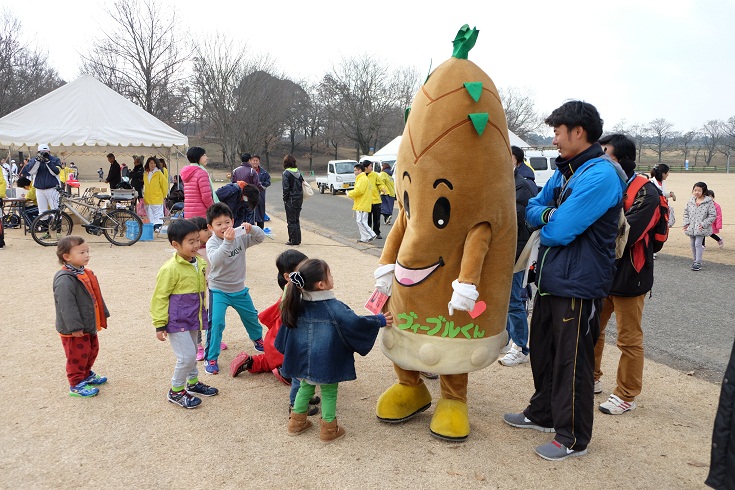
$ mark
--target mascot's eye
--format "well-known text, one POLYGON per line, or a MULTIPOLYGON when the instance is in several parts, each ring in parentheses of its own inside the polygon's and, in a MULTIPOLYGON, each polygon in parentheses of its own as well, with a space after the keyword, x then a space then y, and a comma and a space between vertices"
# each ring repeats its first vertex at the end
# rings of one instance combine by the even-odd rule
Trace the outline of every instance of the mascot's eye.
POLYGON ((450 203, 447 198, 441 197, 436 202, 434 206, 433 213, 433 218, 434 224, 437 228, 442 229, 446 227, 449 221, 450 217, 450 203))
POLYGON ((410 219, 410 215, 409 198, 407 191, 404 191, 404 208, 406 215, 407 219, 410 219))

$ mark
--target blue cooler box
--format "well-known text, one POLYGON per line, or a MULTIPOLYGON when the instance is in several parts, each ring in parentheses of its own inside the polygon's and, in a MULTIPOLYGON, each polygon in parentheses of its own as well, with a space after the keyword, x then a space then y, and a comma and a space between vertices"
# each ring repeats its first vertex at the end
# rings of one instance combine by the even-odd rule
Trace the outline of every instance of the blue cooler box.
MULTIPOLYGON (((144 223, 140 241, 154 241, 154 225, 150 223, 144 223)), ((138 232, 138 225, 137 221, 131 220, 126 221, 126 238, 130 240, 134 239, 138 232)))

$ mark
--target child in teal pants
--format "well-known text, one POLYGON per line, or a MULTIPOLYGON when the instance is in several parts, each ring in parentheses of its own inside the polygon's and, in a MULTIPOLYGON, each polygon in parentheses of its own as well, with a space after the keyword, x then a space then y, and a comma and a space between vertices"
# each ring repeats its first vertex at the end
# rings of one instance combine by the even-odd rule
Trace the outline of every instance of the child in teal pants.
POLYGON ((207 338, 207 345, 205 353, 205 371, 209 374, 219 374, 218 362, 222 333, 225 327, 225 315, 228 307, 233 307, 237 312, 257 350, 263 351, 262 328, 257 317, 257 313, 249 294, 249 289, 244 284, 246 277, 246 249, 263 242, 265 235, 261 228, 245 223, 234 229, 233 214, 229 207, 222 203, 216 203, 207 209, 207 224, 213 235, 208 241, 206 247, 207 256, 210 266, 208 277, 210 293, 211 326, 207 338))

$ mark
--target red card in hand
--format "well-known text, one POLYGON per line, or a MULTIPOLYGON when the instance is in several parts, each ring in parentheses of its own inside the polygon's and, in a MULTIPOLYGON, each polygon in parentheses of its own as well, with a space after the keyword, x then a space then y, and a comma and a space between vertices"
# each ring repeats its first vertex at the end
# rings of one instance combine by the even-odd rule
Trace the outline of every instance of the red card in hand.
POLYGON ((389 297, 376 289, 371 295, 365 305, 365 308, 372 313, 377 315, 381 313, 382 309, 389 297))

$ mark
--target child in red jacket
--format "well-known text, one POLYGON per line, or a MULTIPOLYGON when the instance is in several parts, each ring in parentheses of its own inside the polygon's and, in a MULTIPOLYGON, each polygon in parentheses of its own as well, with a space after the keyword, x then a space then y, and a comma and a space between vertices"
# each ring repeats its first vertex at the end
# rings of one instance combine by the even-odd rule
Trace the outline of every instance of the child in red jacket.
MULTIPOLYGON (((268 331, 264 337, 264 354, 252 356, 242 351, 230 364, 230 373, 234 378, 247 369, 251 374, 266 372, 271 372, 283 383, 290 385, 292 380, 280 376, 279 369, 283 362, 283 355, 274 346, 275 339, 281 324, 280 304, 282 299, 280 297, 273 305, 259 313, 258 317, 261 323, 268 327, 268 331)), ((309 258, 304 254, 292 248, 278 255, 276 262, 278 273, 277 280, 282 291, 288 282, 288 274, 294 271, 299 263, 309 258)))

